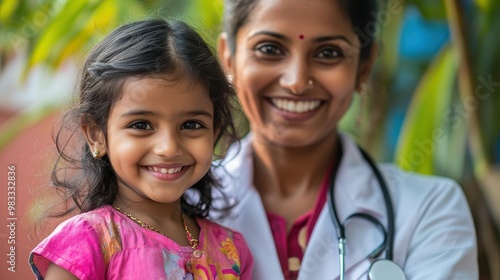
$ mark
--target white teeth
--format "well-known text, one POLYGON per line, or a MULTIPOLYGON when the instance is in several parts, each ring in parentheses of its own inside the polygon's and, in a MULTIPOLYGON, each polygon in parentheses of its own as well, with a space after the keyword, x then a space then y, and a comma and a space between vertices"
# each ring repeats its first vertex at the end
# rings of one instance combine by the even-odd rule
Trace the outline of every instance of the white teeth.
POLYGON ((317 109, 320 105, 321 101, 317 100, 313 101, 295 101, 283 99, 273 98, 272 103, 278 108, 285 111, 296 113, 302 113, 310 111, 317 109))
POLYGON ((162 168, 152 167, 148 167, 148 169, 155 172, 159 172, 165 174, 171 174, 180 172, 182 169, 182 167, 172 168, 162 168))

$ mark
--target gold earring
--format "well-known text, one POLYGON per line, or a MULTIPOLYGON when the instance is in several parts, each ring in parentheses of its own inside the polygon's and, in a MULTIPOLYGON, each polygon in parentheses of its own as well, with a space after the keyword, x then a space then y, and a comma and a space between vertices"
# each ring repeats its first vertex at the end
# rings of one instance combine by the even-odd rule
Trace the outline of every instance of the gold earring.
POLYGON ((93 158, 96 159, 97 159, 97 158, 99 155, 100 151, 97 149, 96 148, 92 154, 93 158))

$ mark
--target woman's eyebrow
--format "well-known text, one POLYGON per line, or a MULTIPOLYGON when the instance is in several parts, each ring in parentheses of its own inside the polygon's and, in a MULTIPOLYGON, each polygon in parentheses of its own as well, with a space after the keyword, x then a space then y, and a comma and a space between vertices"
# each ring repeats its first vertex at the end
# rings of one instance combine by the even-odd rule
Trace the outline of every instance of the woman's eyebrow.
POLYGON ((351 41, 348 40, 345 36, 341 35, 335 35, 333 36, 324 36, 318 37, 313 40, 316 42, 323 42, 333 40, 342 40, 344 41, 350 45, 352 45, 351 41))
MULTIPOLYGON (((288 37, 282 34, 276 32, 263 30, 265 31, 258 31, 254 33, 249 36, 249 39, 256 36, 261 35, 265 35, 273 37, 277 39, 284 40, 286 41, 291 40, 288 37)), ((321 36, 313 39, 313 41, 319 43, 332 40, 342 40, 352 46, 352 42, 342 35, 334 35, 330 36, 321 36)), ((305 34, 301 34, 301 35, 306 36, 305 34)))

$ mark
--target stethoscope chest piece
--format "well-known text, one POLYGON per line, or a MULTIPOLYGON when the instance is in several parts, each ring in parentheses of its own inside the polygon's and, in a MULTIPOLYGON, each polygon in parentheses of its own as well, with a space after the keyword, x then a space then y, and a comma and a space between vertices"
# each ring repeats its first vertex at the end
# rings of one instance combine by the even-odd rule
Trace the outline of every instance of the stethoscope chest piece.
POLYGON ((381 259, 372 263, 368 272, 368 280, 405 280, 406 278, 404 273, 400 266, 394 262, 390 260, 386 259, 381 259))

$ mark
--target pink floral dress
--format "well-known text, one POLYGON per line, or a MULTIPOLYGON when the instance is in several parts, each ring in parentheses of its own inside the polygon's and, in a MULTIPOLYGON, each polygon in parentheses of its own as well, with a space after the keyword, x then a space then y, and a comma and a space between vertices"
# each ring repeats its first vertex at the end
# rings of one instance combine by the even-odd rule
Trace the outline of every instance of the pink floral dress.
POLYGON ((150 230, 143 228, 110 206, 105 206, 98 209, 72 217, 58 226, 51 235, 41 242, 30 254, 30 265, 38 280, 43 278, 51 261, 67 270, 82 280, 127 279, 208 279, 251 279, 253 259, 242 235, 205 219, 196 219, 200 227, 199 245, 194 249, 187 246, 180 246, 169 238, 150 230))

